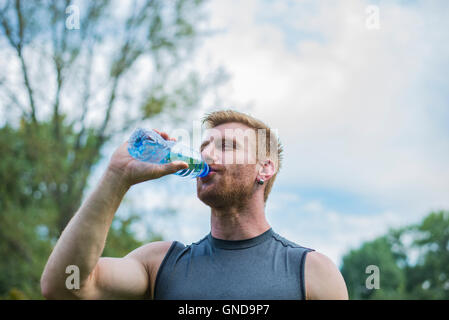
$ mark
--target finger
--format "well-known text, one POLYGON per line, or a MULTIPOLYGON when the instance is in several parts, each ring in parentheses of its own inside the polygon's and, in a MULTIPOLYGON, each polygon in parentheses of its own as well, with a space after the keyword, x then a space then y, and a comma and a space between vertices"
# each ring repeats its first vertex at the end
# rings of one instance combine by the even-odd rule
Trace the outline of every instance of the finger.
POLYGON ((180 170, 186 169, 188 168, 188 164, 186 162, 180 161, 176 161, 166 164, 163 165, 163 169, 167 175, 168 174, 174 173, 180 170))
POLYGON ((160 135, 166 140, 169 138, 168 134, 165 132, 160 131, 155 129, 152 129, 155 131, 160 135))
POLYGON ((177 139, 175 138, 168 137, 170 136, 165 132, 160 131, 156 129, 152 129, 155 131, 160 135, 166 140, 175 141, 177 141, 177 139))
POLYGON ((167 133, 163 132, 161 133, 163 134, 162 137, 166 140, 173 141, 177 141, 176 138, 174 138, 170 137, 167 133))

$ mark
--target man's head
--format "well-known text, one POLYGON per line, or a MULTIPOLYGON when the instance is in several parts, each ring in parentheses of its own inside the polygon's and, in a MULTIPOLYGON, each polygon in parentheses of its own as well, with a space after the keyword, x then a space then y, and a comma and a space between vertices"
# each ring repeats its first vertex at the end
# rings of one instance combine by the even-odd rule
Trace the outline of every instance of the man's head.
POLYGON ((267 199, 281 165, 283 148, 279 140, 266 124, 246 114, 231 110, 211 112, 204 117, 203 122, 207 130, 200 150, 203 157, 210 166, 212 171, 217 171, 204 178, 197 179, 197 194, 200 200, 211 207, 222 208, 233 206, 242 206, 256 196, 262 196, 264 203, 267 199), (261 179, 265 180, 263 184, 256 183, 261 179))

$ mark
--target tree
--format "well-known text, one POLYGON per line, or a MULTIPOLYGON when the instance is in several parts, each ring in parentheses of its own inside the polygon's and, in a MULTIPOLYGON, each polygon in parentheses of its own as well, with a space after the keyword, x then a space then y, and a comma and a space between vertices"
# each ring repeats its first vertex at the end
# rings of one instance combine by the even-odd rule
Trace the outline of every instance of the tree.
MULTIPOLYGON (((202 11, 203 1, 172 0, 147 0, 127 2, 101 0, 72 2, 68 0, 29 1, 11 0, 0 3, 0 69, 7 71, 0 74, 0 111, 4 116, 0 128, 0 150, 2 157, 0 168, 1 187, 0 210, 0 251, 2 257, 9 257, 0 262, 0 296, 7 296, 13 287, 17 289, 10 296, 40 297, 39 277, 52 246, 80 205, 89 175, 101 156, 102 147, 115 135, 126 132, 138 122, 167 113, 174 120, 183 119, 198 103, 203 92, 220 81, 220 76, 211 80, 202 80, 195 71, 185 66, 191 56, 201 33, 198 27, 203 18, 202 11)), ((129 218, 111 230, 107 240, 117 245, 104 249, 107 253, 120 254, 139 245, 128 226, 136 218, 129 218)))
POLYGON ((449 211, 440 211, 431 213, 420 223, 397 229, 391 229, 387 234, 372 241, 363 243, 361 247, 346 254, 343 258, 342 274, 346 281, 351 299, 449 299, 449 211), (365 281, 369 275, 365 273, 366 266, 370 264, 378 265, 380 272, 380 290, 366 288, 365 281))
POLYGON ((438 212, 433 212, 424 219, 421 224, 415 225, 410 231, 413 235, 414 239, 411 245, 412 248, 416 249, 419 253, 416 264, 407 267, 405 271, 408 280, 407 285, 407 292, 413 297, 419 299, 449 299, 449 211, 440 211, 438 212))
POLYGON ((363 244, 358 250, 351 250, 343 259, 343 265, 341 270, 342 274, 348 285, 348 291, 350 299, 391 299, 400 298, 405 284, 404 273, 398 266, 388 238, 385 236, 363 244), (370 273, 368 266, 374 266, 378 268, 380 277, 379 282, 379 288, 373 288, 367 287, 366 283, 370 273))

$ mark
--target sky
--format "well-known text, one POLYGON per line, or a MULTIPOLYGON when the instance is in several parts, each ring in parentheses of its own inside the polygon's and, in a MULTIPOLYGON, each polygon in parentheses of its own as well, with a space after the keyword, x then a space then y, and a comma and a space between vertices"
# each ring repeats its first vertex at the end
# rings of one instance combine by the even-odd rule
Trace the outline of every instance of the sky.
MULTIPOLYGON (((393 228, 419 222, 433 210, 449 209, 449 78, 449 21, 447 17, 449 1, 322 1, 212 0, 207 5, 208 20, 203 27, 214 31, 199 47, 191 64, 204 75, 213 67, 224 67, 230 79, 202 102, 197 111, 199 117, 204 110, 230 108, 249 113, 277 130, 285 149, 283 165, 266 205, 267 218, 275 232, 300 245, 314 249, 328 256, 340 267, 343 255, 393 228), (218 96, 221 105, 215 105, 218 96)), ((141 214, 146 224, 137 225, 137 231, 143 233, 148 226, 163 234, 167 240, 176 240, 189 244, 203 238, 210 230, 210 209, 196 197, 196 182, 172 175, 132 187, 125 199, 125 207, 141 214), (173 213, 163 210, 168 206, 173 213)), ((185 129, 192 128, 192 123, 185 123, 185 129)))

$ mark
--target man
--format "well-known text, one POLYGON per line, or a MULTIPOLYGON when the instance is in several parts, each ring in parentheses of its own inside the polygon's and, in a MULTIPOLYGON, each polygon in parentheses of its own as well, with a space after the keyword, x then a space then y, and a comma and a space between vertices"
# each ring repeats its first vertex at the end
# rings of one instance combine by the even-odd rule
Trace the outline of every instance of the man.
MULTIPOLYGON (((101 257, 108 231, 116 211, 124 195, 132 185, 164 176, 188 168, 186 163, 177 161, 163 165, 148 164, 134 159, 127 153, 127 142, 119 147, 111 158, 107 169, 97 187, 70 221, 57 243, 46 265, 41 280, 42 294, 48 299, 139 299, 143 298, 158 299, 348 299, 348 294, 344 280, 336 266, 324 255, 296 244, 282 237, 273 231, 265 217, 265 204, 282 161, 282 147, 270 128, 260 121, 248 115, 231 110, 212 112, 203 121, 209 130, 206 140, 201 144, 201 153, 213 172, 205 177, 197 179, 197 197, 211 208, 211 232, 201 240, 188 246, 176 241, 165 241, 153 242, 138 248, 122 258, 101 257), (66 288, 66 267, 73 264, 79 268, 80 288, 71 290, 66 288)), ((166 140, 174 140, 165 133, 155 130, 166 140)))

